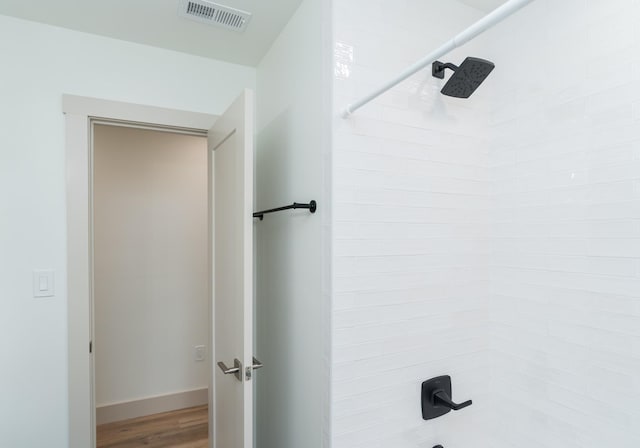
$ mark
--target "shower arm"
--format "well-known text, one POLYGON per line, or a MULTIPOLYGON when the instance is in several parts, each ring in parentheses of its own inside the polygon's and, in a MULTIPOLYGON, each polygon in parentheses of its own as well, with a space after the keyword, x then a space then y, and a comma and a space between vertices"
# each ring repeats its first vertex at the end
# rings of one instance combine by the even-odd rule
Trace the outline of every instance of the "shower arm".
POLYGON ((360 108, 387 91, 416 73, 434 62, 439 58, 456 48, 461 46, 479 35, 530 3, 535 0, 509 0, 485 16, 444 44, 426 56, 409 67, 397 77, 359 100, 346 106, 341 113, 342 118, 347 118, 360 108))
POLYGON ((446 64, 439 61, 435 61, 432 65, 432 76, 433 76, 440 79, 444 79, 444 71, 448 68, 454 71, 454 72, 457 71, 459 67, 451 63, 446 63, 446 64))

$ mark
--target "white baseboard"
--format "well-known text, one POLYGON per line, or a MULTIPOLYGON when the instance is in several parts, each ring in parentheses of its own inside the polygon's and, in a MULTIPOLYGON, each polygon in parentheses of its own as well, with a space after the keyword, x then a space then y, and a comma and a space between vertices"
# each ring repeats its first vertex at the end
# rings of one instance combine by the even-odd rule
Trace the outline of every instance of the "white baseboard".
POLYGON ((203 405, 208 403, 208 388, 194 390, 124 402, 96 407, 96 421, 97 425, 164 412, 191 407, 203 405))

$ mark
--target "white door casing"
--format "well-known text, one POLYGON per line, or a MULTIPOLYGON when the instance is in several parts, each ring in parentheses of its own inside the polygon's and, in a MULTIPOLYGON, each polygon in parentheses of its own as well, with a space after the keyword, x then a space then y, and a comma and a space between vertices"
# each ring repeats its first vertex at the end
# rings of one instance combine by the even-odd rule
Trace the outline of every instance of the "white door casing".
POLYGON ((253 366, 253 187, 254 117, 253 92, 246 89, 216 122, 209 132, 210 209, 213 232, 212 245, 213 284, 211 289, 213 295, 212 386, 210 390, 215 404, 210 411, 210 446, 217 448, 253 448, 253 366), (237 375, 223 373, 219 363, 234 369, 234 360, 238 360, 241 367, 237 375))
MULTIPOLYGON (((210 395, 217 389, 214 400, 210 397, 210 426, 210 445, 219 448, 252 448, 253 430, 253 396, 252 382, 246 380, 246 368, 251 366, 253 345, 252 288, 252 233, 254 117, 253 92, 246 90, 209 131, 209 166, 212 236, 212 319, 213 329, 211 346, 214 354, 210 359, 233 365, 236 356, 243 364, 242 382, 238 382, 233 375, 223 375, 214 361, 211 366, 210 395), (223 299, 214 304, 217 297, 228 297, 230 291, 239 296, 235 302, 223 299), (222 306, 228 306, 237 314, 226 316, 222 306), (217 346, 213 344, 213 340, 223 341, 227 332, 232 337, 217 346), (225 279, 213 285, 213 274, 225 279), (236 217, 237 228, 225 215, 236 217), (232 170, 237 176, 227 176, 226 169, 232 170), (220 182, 212 178, 220 174, 220 182), (214 214, 214 205, 220 209, 214 214), (232 257, 227 259, 226 250, 232 257)), ((63 110, 66 115, 67 153, 68 302, 69 324, 69 447, 82 448, 95 446, 94 422, 92 357, 87 348, 91 337, 91 251, 90 188, 91 170, 90 119, 96 117, 132 123, 146 123, 172 128, 207 129, 217 117, 204 114, 66 95, 63 99, 63 110)))
POLYGON ((91 117, 120 121, 124 125, 146 124, 179 130, 208 130, 217 119, 215 115, 69 95, 63 95, 62 106, 66 123, 66 175, 67 211, 67 296, 68 318, 68 384, 69 448, 95 448, 95 410, 93 402, 93 357, 89 350, 89 343, 92 339, 92 310, 91 197, 91 117))

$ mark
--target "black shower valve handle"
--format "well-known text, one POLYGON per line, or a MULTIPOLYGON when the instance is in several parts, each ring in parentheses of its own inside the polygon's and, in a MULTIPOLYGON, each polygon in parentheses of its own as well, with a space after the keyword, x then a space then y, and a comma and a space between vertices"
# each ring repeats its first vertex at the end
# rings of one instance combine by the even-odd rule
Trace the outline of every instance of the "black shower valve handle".
POLYGON ((457 411, 472 405, 472 399, 461 403, 455 403, 452 399, 452 395, 451 377, 447 375, 443 376, 435 377, 423 382, 421 389, 421 404, 422 416, 424 420, 430 420, 444 415, 452 411, 457 411))
POLYGON ((472 400, 468 400, 462 403, 454 403, 444 389, 440 389, 433 392, 432 396, 432 400, 434 405, 443 406, 447 407, 455 411, 465 408, 472 405, 472 400))

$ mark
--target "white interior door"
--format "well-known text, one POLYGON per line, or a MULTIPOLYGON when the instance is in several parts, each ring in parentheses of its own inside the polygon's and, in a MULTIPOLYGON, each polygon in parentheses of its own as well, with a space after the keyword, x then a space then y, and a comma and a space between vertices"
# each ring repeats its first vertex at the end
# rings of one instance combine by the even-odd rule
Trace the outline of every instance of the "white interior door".
POLYGON ((212 380, 213 386, 210 416, 210 445, 216 448, 253 448, 253 390, 252 386, 253 332, 253 274, 252 270, 253 242, 252 238, 254 123, 253 91, 246 90, 216 122, 209 132, 210 189, 213 231, 212 251, 213 257, 213 361, 212 380))

